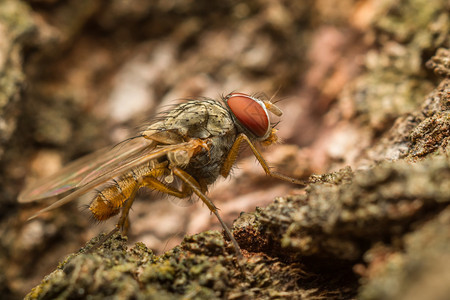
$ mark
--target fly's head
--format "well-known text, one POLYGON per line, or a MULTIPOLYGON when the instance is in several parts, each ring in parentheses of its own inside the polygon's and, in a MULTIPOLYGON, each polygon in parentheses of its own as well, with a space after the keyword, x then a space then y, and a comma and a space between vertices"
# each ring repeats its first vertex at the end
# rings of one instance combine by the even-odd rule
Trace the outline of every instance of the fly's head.
POLYGON ((259 141, 264 145, 269 145, 277 142, 276 129, 270 124, 269 111, 278 117, 282 115, 282 111, 274 104, 268 100, 264 100, 242 93, 238 93, 234 92, 227 95, 224 100, 229 110, 238 129, 252 139, 259 141))

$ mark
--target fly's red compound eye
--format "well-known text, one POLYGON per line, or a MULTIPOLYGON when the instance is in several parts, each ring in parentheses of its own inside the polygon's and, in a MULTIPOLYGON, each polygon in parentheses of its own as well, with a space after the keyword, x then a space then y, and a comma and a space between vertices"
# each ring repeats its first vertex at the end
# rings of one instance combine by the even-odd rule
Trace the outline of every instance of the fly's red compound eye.
POLYGON ((266 135, 269 130, 269 119, 268 114, 265 108, 264 103, 246 94, 242 93, 231 93, 227 98, 226 102, 231 111, 240 123, 243 126, 258 138, 262 138, 266 135))

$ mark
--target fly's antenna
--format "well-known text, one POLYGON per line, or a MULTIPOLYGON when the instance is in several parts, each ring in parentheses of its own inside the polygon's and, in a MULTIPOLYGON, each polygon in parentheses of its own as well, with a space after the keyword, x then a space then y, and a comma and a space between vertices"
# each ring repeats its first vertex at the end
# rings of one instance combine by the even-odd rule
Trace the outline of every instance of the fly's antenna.
POLYGON ((277 103, 285 100, 289 98, 287 97, 283 97, 276 99, 278 100, 272 101, 279 92, 281 89, 281 87, 279 87, 269 100, 272 104, 276 104, 277 103))
POLYGON ((279 122, 278 120, 275 124, 274 122, 272 126, 272 123, 271 125, 272 128, 276 128, 281 122, 281 119, 279 122))
POLYGON ((275 115, 279 117, 282 116, 283 113, 279 107, 278 107, 273 103, 269 100, 263 100, 263 102, 267 110, 268 110, 275 115))
POLYGON ((279 87, 278 88, 270 98, 268 101, 272 103, 275 103, 279 101, 280 100, 273 102, 275 101, 272 101, 279 92, 281 88, 281 86, 279 87))

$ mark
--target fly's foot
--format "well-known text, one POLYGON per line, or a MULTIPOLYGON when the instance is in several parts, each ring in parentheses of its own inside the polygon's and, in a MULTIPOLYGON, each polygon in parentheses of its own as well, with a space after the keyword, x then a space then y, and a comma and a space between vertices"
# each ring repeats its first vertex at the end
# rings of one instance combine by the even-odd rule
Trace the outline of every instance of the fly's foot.
POLYGON ((104 236, 97 241, 86 253, 91 253, 96 250, 101 246, 115 234, 118 232, 119 232, 120 229, 117 225, 114 229, 104 236))

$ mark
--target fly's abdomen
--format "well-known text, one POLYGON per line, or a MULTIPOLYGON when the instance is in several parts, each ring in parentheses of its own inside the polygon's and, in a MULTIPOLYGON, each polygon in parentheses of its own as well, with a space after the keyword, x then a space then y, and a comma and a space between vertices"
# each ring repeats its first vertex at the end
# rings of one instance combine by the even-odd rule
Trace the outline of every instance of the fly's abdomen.
POLYGON ((107 219, 119 213, 120 210, 124 203, 133 193, 133 191, 139 188, 138 184, 138 180, 132 172, 130 172, 118 180, 112 181, 110 185, 99 191, 97 195, 93 200, 90 205, 89 209, 97 220, 102 221, 107 219))
POLYGON ((134 197, 135 192, 141 187, 141 179, 146 176, 148 176, 156 178, 164 174, 166 170, 167 162, 159 163, 155 161, 151 161, 146 164, 130 171, 116 180, 112 180, 109 185, 100 190, 91 203, 89 209, 97 220, 102 221, 107 219, 119 213, 124 204, 130 197, 134 197))

